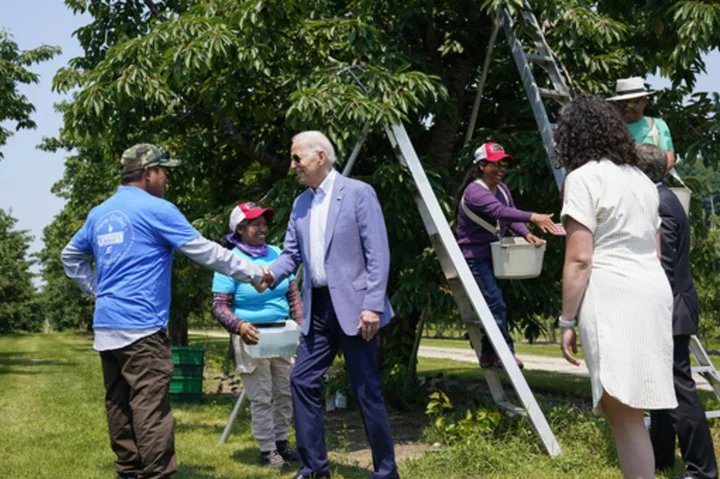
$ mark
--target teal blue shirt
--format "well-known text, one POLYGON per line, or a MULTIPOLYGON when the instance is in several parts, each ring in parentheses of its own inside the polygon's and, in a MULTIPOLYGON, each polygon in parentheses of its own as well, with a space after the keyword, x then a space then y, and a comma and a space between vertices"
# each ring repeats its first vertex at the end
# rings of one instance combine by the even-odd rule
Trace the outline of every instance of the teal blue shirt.
POLYGON ((627 124, 632 136, 637 144, 647 143, 657 145, 662 151, 674 151, 674 148, 669 128, 666 122, 659 118, 650 118, 657 129, 657 142, 647 119, 644 117, 635 122, 627 124))
MULTIPOLYGON (((252 285, 240 282, 231 277, 215 272, 212 289, 212 293, 234 294, 233 313, 240 319, 252 323, 274 322, 287 320, 289 316, 289 305, 286 297, 289 287, 289 282, 295 278, 291 276, 283 281, 273 290, 269 289, 262 293, 258 293, 252 285)), ((248 256, 237 248, 233 248, 233 253, 262 267, 271 265, 279 256, 282 250, 274 246, 269 246, 267 256, 259 257, 248 256)))

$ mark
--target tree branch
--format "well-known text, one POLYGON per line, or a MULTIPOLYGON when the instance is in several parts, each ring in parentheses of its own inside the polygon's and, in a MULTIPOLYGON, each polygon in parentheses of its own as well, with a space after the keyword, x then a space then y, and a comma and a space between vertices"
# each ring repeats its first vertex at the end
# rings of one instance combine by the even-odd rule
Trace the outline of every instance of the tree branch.
POLYGON ((151 10, 152 17, 156 17, 160 19, 160 20, 164 22, 167 21, 167 17, 163 15, 160 14, 160 11, 156 4, 155 4, 153 0, 144 0, 145 5, 151 10))

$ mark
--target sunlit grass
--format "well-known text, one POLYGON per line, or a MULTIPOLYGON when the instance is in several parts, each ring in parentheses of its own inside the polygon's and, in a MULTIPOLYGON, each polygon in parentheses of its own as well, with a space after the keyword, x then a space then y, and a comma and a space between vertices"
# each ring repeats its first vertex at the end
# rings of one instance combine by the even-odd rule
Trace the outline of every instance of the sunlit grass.
MULTIPOLYGON (((70 333, 61 334, 13 335, 0 337, 0 461, 3 478, 108 478, 114 475, 114 456, 110 449, 104 414, 102 376, 98 354, 92 350, 90 338, 70 333)), ((617 478, 621 477, 606 422, 587 413, 591 387, 587 378, 535 371, 525 374, 563 448, 563 456, 549 458, 527 423, 506 423, 512 419, 503 418, 501 431, 474 435, 458 442, 433 448, 432 443, 442 436, 430 426, 432 420, 421 415, 425 399, 420 396, 412 417, 415 428, 426 431, 414 440, 419 448, 429 450, 414 459, 399 459, 402 478, 617 478)), ((258 450, 250 432, 248 415, 244 412, 237 420, 227 444, 219 445, 219 439, 235 400, 233 395, 216 394, 215 390, 227 350, 227 338, 192 337, 191 344, 207 347, 206 392, 203 403, 198 405, 174 405, 177 451, 180 468, 176 478, 270 478, 289 477, 290 473, 278 473, 257 466, 258 450)), ((417 371, 427 382, 428 391, 440 389, 448 393, 455 408, 449 415, 462 414, 466 408, 495 410, 486 391, 481 369, 470 363, 420 358, 417 371)), ((339 478, 366 478, 370 474, 344 451, 366 448, 357 410, 328 414, 328 440, 334 452, 332 462, 333 476, 339 478), (360 441, 344 433, 353 428, 359 432, 360 441)), ((408 422, 409 412, 391 411, 395 436, 401 421, 408 422)), ((711 393, 702 392, 707 407, 719 408, 718 402, 711 393)), ((720 425, 712 423, 716 444, 720 444, 720 425)), ((682 470, 679 460, 676 474, 682 470)))

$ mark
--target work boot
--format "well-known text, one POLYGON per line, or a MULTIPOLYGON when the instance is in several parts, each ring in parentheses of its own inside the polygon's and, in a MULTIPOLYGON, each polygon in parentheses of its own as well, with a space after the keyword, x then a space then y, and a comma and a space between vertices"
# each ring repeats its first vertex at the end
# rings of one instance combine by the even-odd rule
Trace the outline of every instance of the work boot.
POLYGON ((281 440, 276 442, 277 451, 285 461, 292 461, 296 462, 300 460, 296 451, 290 444, 288 440, 281 440))
POLYGON ((271 451, 261 451, 260 456, 260 465, 269 467, 281 470, 289 470, 290 467, 276 449, 271 451))

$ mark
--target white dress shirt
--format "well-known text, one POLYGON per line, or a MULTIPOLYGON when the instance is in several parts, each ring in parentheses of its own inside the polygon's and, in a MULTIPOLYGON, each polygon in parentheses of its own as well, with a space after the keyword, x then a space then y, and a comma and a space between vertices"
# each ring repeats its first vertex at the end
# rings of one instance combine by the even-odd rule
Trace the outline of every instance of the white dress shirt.
POLYGON ((325 241, 329 208, 337 172, 333 168, 325 179, 316 190, 313 191, 313 197, 310 209, 310 261, 308 267, 310 275, 311 283, 313 287, 322 287, 328 285, 326 272, 324 266, 326 247, 325 241))

